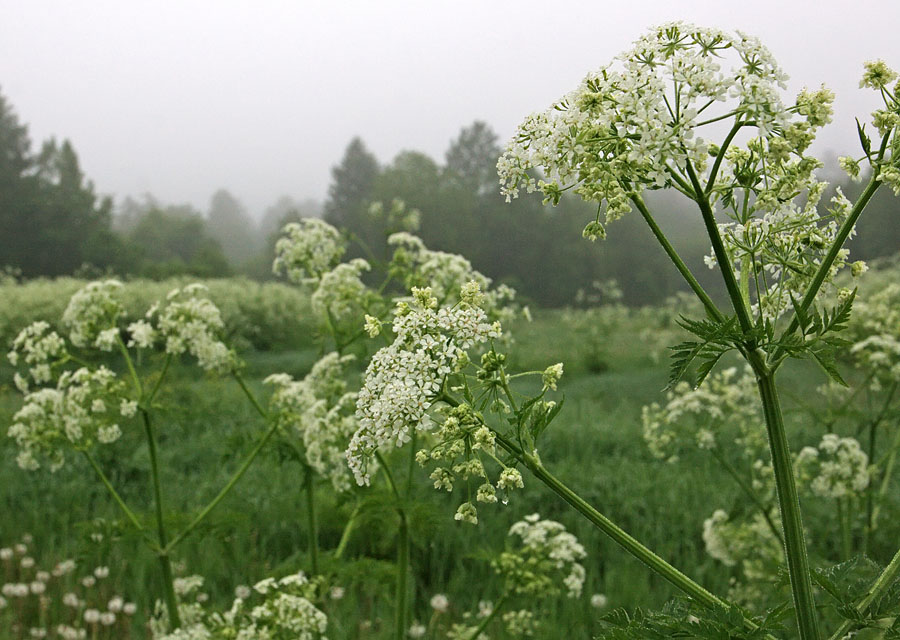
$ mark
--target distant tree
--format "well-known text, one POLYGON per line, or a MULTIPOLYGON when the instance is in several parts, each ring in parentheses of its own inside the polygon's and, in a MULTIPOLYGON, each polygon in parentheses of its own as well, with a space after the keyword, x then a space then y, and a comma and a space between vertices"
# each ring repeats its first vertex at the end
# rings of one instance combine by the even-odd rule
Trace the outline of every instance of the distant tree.
POLYGON ((119 268, 124 258, 121 244, 111 230, 111 199, 96 195, 92 183, 85 178, 76 153, 70 142, 65 139, 60 145, 54 138, 45 142, 36 156, 32 154, 26 127, 20 124, 17 117, 5 99, 0 95, 0 263, 18 267, 27 276, 69 274, 86 263, 101 268, 119 268))
POLYGON ((496 133, 484 121, 475 121, 472 125, 463 128, 457 138, 452 141, 445 155, 446 170, 450 179, 455 180, 475 194, 482 195, 497 193, 498 182, 496 164, 501 151, 496 133))
POLYGON ((6 99, 0 93, 0 266, 10 265, 25 269, 27 264, 32 258, 33 248, 29 247, 39 234, 39 225, 36 217, 39 195, 39 180, 33 175, 35 163, 30 151, 31 145, 26 126, 20 123, 16 114, 6 99))
POLYGON ((349 144, 340 163, 332 169, 332 179, 324 209, 324 219, 337 227, 358 228, 366 215, 367 208, 372 196, 373 187, 380 170, 377 160, 366 148, 361 139, 356 137, 349 144))
POLYGON ((306 199, 302 201, 298 201, 284 194, 277 201, 266 209, 259 223, 259 235, 267 243, 272 233, 278 233, 285 223, 305 217, 321 217, 323 212, 322 204, 318 201, 311 199, 306 199))
POLYGON ((146 277, 159 278, 182 274, 188 274, 200 277, 227 276, 232 271, 219 243, 206 233, 206 224, 201 214, 186 205, 163 208, 152 208, 142 213, 128 236, 135 257, 130 272, 146 277))
POLYGON ((253 256, 259 248, 259 243, 254 223, 239 200, 223 188, 214 193, 211 199, 207 220, 207 228, 209 235, 218 241, 225 255, 233 266, 241 265, 253 256))

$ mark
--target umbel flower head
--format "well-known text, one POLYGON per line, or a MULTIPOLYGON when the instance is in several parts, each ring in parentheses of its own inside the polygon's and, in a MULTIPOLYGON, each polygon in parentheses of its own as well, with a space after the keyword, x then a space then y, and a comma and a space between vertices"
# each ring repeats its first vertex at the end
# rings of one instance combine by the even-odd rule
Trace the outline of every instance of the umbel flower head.
MULTIPOLYGON (((207 613, 195 603, 179 606, 179 612, 184 611, 182 629, 165 634, 165 614, 160 610, 161 616, 153 623, 158 630, 153 636, 159 640, 216 640, 224 638, 239 640, 326 640, 324 636, 328 622, 327 616, 310 601, 315 597, 316 586, 302 572, 278 579, 266 578, 255 585, 245 598, 237 597, 228 611, 223 612, 207 613)), ((183 595, 188 595, 198 588, 192 583, 183 595)))
POLYGON ((237 364, 236 355, 221 341, 220 336, 224 329, 224 325, 219 308, 206 297, 207 287, 196 282, 181 289, 177 288, 169 292, 162 306, 154 305, 147 314, 148 319, 156 322, 156 332, 164 342, 166 354, 177 355, 187 352, 196 357, 199 365, 204 369, 221 373, 231 371, 237 364))
POLYGON ((359 484, 367 484, 370 477, 369 465, 377 449, 386 445, 401 446, 410 440, 413 431, 431 428, 427 412, 439 394, 446 378, 452 373, 469 348, 501 335, 499 324, 489 324, 485 311, 481 307, 463 302, 450 307, 440 307, 430 288, 421 289, 413 288, 413 300, 398 302, 392 327, 395 338, 392 344, 377 351, 366 370, 363 386, 358 395, 356 416, 359 424, 347 451, 348 462, 359 484))
POLYGON ((124 314, 124 308, 116 296, 123 284, 116 280, 91 282, 73 295, 62 317, 63 324, 70 329, 69 337, 73 345, 83 348, 94 347, 107 351, 111 351, 119 335, 117 327, 118 318, 124 314))
POLYGON ((118 423, 125 411, 131 412, 121 401, 127 401, 123 394, 124 386, 110 369, 102 366, 94 371, 83 367, 73 371, 64 371, 59 377, 55 387, 42 388, 25 394, 23 407, 15 414, 7 435, 15 440, 19 448, 17 463, 22 469, 35 470, 45 464, 54 472, 63 466, 66 449, 85 450, 97 443, 107 444, 115 441, 122 435, 118 423))
POLYGON ((316 282, 336 265, 345 251, 345 247, 336 228, 321 220, 314 218, 306 218, 294 223, 288 223, 281 232, 285 235, 276 242, 273 269, 274 274, 284 274, 290 280, 298 284, 316 282))
MULTIPOLYGON (((706 167, 711 145, 697 130, 723 109, 751 120, 763 135, 785 127, 788 117, 779 95, 787 78, 767 49, 754 37, 672 22, 650 30, 612 64, 588 75, 579 86, 544 112, 530 116, 521 126, 498 163, 503 193, 509 198, 516 197, 522 187, 529 192, 540 190, 555 204, 564 190, 571 187, 585 200, 607 205, 606 221, 614 220, 630 210, 629 193, 647 188, 659 188, 673 185, 671 167, 683 167, 688 161, 700 172, 706 167), (543 172, 546 178, 539 182, 530 174, 534 168, 543 172)), ((816 121, 828 118, 827 107, 816 108, 816 121)), ((601 237, 604 232, 599 220, 591 234, 601 237)))
POLYGON ((859 496, 869 485, 871 478, 868 455, 863 451, 858 441, 849 437, 840 437, 835 434, 825 434, 817 447, 804 447, 797 456, 796 467, 800 482, 808 486, 812 493, 820 497, 835 498, 859 496))
POLYGON ((357 422, 354 414, 357 395, 353 392, 347 392, 347 385, 344 379, 346 367, 353 357, 330 353, 319 360, 303 380, 296 381, 286 374, 274 374, 265 379, 265 383, 273 385, 275 389, 270 400, 270 412, 279 423, 287 437, 301 437, 306 463, 320 475, 329 478, 337 492, 350 489, 351 481, 345 453, 350 438, 357 428, 357 422))
POLYGON ((390 266, 391 273, 403 282, 407 289, 430 287, 433 295, 441 305, 449 305, 461 301, 481 307, 492 321, 506 322, 515 316, 517 309, 515 302, 516 291, 506 285, 492 286, 492 280, 474 269, 467 259, 459 255, 428 249, 420 238, 410 233, 400 232, 391 235, 388 239, 388 245, 395 247, 390 266))
POLYGON ((585 577, 585 570, 579 561, 586 557, 585 549, 570 532, 559 522, 541 519, 540 514, 532 514, 511 526, 509 536, 517 540, 520 545, 501 554, 493 563, 495 571, 504 577, 509 592, 538 597, 551 597, 565 590, 566 595, 571 598, 580 597, 585 577))

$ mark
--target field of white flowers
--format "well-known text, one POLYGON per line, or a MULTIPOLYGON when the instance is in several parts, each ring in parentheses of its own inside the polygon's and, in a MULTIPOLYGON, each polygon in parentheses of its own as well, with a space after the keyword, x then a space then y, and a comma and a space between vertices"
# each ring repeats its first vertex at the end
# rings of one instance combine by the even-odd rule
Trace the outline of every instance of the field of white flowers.
POLYGON ((614 236, 617 218, 639 214, 690 290, 660 309, 625 309, 608 282, 589 309, 531 312, 507 285, 491 282, 463 257, 429 249, 415 234, 419 217, 398 203, 372 212, 390 218, 386 263, 346 258, 352 238, 317 218, 287 225, 277 245, 273 269, 286 283, 62 281, 4 282, 0 330, 9 347, 3 374, 2 414, 9 426, 0 475, 6 517, 0 525, 0 637, 201 639, 438 638, 802 638, 900 638, 900 564, 896 460, 900 446, 900 269, 894 261, 872 266, 852 259, 844 246, 876 189, 900 191, 897 74, 881 61, 866 64, 861 86, 879 93, 884 103, 860 133, 861 157, 840 159, 845 171, 868 182, 854 203, 840 193, 823 203, 818 159, 805 155, 818 129, 831 121, 833 94, 823 86, 784 101, 784 73, 762 44, 748 36, 675 24, 651 30, 611 66, 590 74, 572 93, 524 122, 498 163, 503 194, 540 190, 552 204, 568 190, 599 207, 583 233, 591 241, 614 236), (708 294, 661 230, 641 193, 668 188, 693 200, 713 247, 706 263, 721 275, 723 295, 708 294), (725 125, 721 141, 707 138, 725 125))

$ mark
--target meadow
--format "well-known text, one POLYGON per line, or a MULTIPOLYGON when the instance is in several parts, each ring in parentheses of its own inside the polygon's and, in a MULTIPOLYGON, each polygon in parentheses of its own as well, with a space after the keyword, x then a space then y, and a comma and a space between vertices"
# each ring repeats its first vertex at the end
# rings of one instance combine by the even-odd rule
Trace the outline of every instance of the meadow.
MULTIPOLYGON (((649 451, 642 435, 641 408, 662 398, 669 367, 667 344, 677 342, 683 332, 674 322, 685 303, 683 298, 661 308, 628 309, 614 304, 587 309, 541 310, 509 327, 515 341, 513 368, 538 369, 555 360, 565 361, 565 373, 558 385, 566 405, 543 442, 542 459, 548 468, 656 552, 712 591, 725 592, 740 570, 718 562, 704 549, 703 522, 715 508, 730 510, 743 503, 739 487, 706 451, 686 452, 676 465, 658 460, 649 451)), ((476 530, 450 517, 456 505, 450 496, 433 491, 424 471, 415 467, 410 479, 414 506, 410 512, 412 619, 432 625, 434 636, 450 621, 496 597, 502 586, 489 565, 492 557, 506 546, 509 525, 534 511, 565 524, 588 551, 583 595, 576 599, 557 598, 536 607, 544 621, 540 638, 590 637, 601 628, 597 619, 614 608, 661 607, 678 593, 670 584, 652 574, 536 482, 527 478, 523 492, 507 506, 485 513, 476 530), (447 595, 449 612, 437 614, 429 603, 435 594, 447 595), (591 606, 594 594, 605 595, 605 607, 591 606)), ((147 637, 144 627, 162 590, 155 555, 146 549, 82 459, 54 473, 22 471, 16 464, 16 444, 8 438, 0 439, 0 548, 30 536, 29 555, 46 568, 66 558, 75 559, 81 572, 97 566, 109 567, 108 588, 137 605, 131 637, 147 637)), ((290 451, 272 442, 228 496, 175 555, 176 574, 204 576, 203 592, 217 608, 227 608, 238 585, 251 585, 268 576, 310 570, 302 470, 290 451)), ((216 494, 265 425, 236 385, 186 364, 174 366, 160 398, 159 445, 168 523, 175 529, 189 521, 195 508, 216 494)), ((317 494, 322 571, 342 596, 324 601, 331 638, 391 638, 398 520, 385 485, 337 496, 320 482, 317 494), (358 498, 361 505, 355 528, 349 533, 340 560, 333 557, 358 498)), ((262 398, 266 393, 261 380, 274 370, 302 378, 321 353, 302 315, 309 302, 269 284, 263 294, 242 282, 214 281, 210 290, 226 310, 252 306, 268 295, 265 324, 254 325, 236 311, 227 317, 228 333, 241 345, 247 383, 262 398), (253 335, 269 337, 254 347, 253 335)), ((100 463, 129 505, 147 505, 137 516, 150 522, 152 498, 145 442, 136 428, 97 455, 100 463)), ((792 441, 807 442, 822 430, 801 406, 825 376, 810 363, 799 363, 783 374, 792 441)), ((65 280, 4 286, 4 312, 22 325, 39 311, 54 315, 45 301, 63 299, 84 282, 65 280), (39 302, 27 307, 19 302, 29 297, 39 302)), ((896 481, 890 490, 880 542, 868 552, 885 563, 900 532, 896 481)), ((13 369, 6 362, 0 369, 0 422, 8 426, 22 399, 11 383, 13 369)), ((824 565, 842 559, 837 538, 811 538, 811 553, 824 565)), ((126 284, 126 300, 145 292, 148 300, 172 282, 149 289, 141 281, 126 284)), ((833 513, 813 503, 810 517, 818 523, 833 520, 833 513)), ((876 272, 872 280, 882 286, 894 276, 876 272)), ((396 468, 405 469, 404 454, 398 450, 396 468)), ((397 480, 406 483, 407 470, 397 480)))

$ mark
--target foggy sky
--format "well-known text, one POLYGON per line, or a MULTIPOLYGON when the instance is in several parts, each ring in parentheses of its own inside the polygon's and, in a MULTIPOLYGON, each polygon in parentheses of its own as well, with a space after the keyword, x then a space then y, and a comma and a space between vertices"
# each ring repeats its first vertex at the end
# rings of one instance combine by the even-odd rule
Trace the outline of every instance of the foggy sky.
POLYGON ((86 171, 100 192, 121 197, 149 192, 165 203, 189 202, 204 211, 214 190, 225 186, 257 215, 280 195, 324 199, 333 166, 352 137, 359 134, 383 164, 404 148, 423 151, 438 161, 461 127, 477 119, 486 120, 505 140, 528 113, 542 110, 624 49, 648 27, 674 18, 759 35, 791 77, 789 93, 824 82, 837 93, 835 121, 821 133, 818 148, 857 153, 854 116, 865 117, 878 103, 874 92, 857 89, 863 61, 880 57, 900 68, 900 3, 895 0, 710 2, 659 0, 535 2, 393 0, 306 2, 200 0, 22 1, 0 0, 0 92, 11 102, 35 144, 52 135, 71 139, 86 171))

